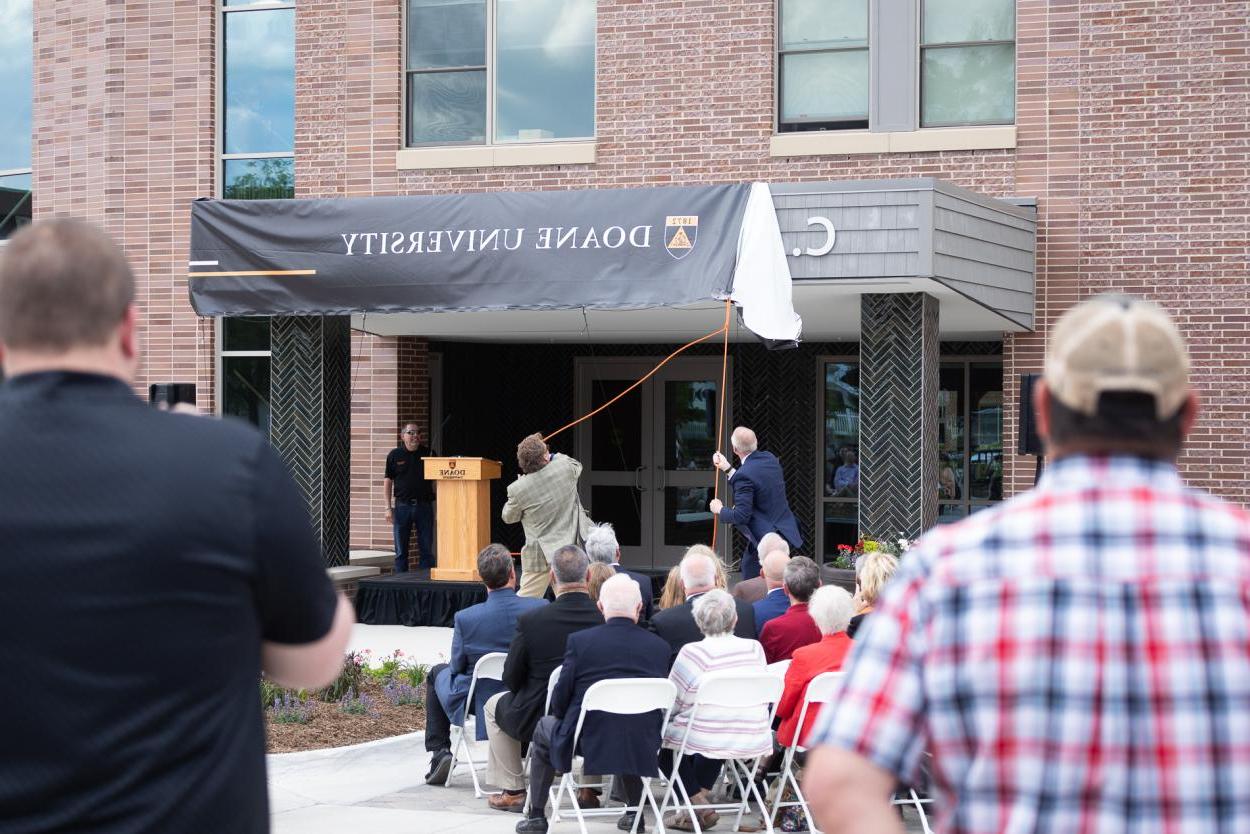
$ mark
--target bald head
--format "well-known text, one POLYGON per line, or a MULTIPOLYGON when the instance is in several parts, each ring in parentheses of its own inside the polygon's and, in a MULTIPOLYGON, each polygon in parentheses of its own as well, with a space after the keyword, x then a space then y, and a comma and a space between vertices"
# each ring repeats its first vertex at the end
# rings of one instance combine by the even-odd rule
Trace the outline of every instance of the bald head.
POLYGON ((762 572, 769 590, 783 587, 786 567, 792 559, 787 552, 775 550, 765 556, 762 566, 762 572))
POLYGON ((742 426, 735 428, 731 436, 731 444, 735 453, 743 458, 757 450, 758 444, 756 434, 750 429, 742 426))

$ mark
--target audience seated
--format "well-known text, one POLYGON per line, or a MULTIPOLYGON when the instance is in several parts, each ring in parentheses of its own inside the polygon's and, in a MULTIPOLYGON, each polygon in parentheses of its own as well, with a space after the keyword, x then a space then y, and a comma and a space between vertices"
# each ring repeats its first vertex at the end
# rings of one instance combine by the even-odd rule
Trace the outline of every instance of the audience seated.
POLYGON ((617 574, 611 565, 601 563, 592 561, 589 568, 588 577, 588 591, 589 595, 593 601, 598 601, 602 586, 606 581, 617 574))
POLYGON ((854 600, 854 614, 847 629, 847 635, 853 639, 867 614, 873 610, 880 593, 892 577, 898 566, 897 557, 879 550, 866 553, 858 562, 856 576, 856 594, 854 600))
MULTIPOLYGON (((818 674, 840 670, 852 644, 846 632, 852 609, 851 595, 844 589, 836 586, 824 586, 815 591, 808 605, 808 612, 821 634, 820 642, 795 649, 785 677, 785 687, 776 711, 776 717, 780 722, 777 734, 780 745, 786 748, 793 742, 808 685, 818 674)), ((811 728, 819 711, 819 705, 811 705, 798 738, 802 740, 811 728)))
MULTIPOLYGON (((734 634, 740 603, 718 588, 696 595, 692 615, 703 639, 688 643, 681 648, 669 676, 677 689, 675 707, 663 742, 668 751, 678 750, 685 740, 686 754, 679 764, 679 776, 694 805, 707 804, 722 762, 725 758, 748 759, 772 751, 772 741, 767 712, 763 707, 748 711, 703 706, 691 722, 695 699, 703 676, 710 672, 730 670, 764 670, 765 658, 760 644, 753 639, 745 639, 734 634)), ((665 827, 691 831, 692 824, 687 814, 674 814, 664 820, 665 827)), ((717 817, 711 809, 699 814, 700 824, 705 827, 713 825, 717 817)), ((671 751, 667 759, 671 769, 671 751)))
MULTIPOLYGON (((650 623, 652 630, 669 642, 674 659, 682 647, 703 637, 694 619, 693 604, 702 595, 716 589, 718 559, 715 553, 705 545, 695 545, 688 549, 680 564, 680 574, 686 602, 656 613, 650 623)), ((743 638, 755 638, 753 613, 750 604, 735 600, 737 617, 734 633, 743 638)))
MULTIPOLYGON (((580 547, 570 545, 558 549, 550 559, 550 573, 556 596, 553 602, 518 617, 503 671, 503 683, 507 690, 487 701, 484 709, 489 741, 486 780, 503 791, 489 797, 489 805, 494 809, 520 812, 524 807, 526 795, 520 744, 529 742, 545 707, 549 676, 562 663, 569 634, 603 624, 603 617, 587 591, 589 559, 580 547)), ((593 805, 598 801, 586 795, 584 805, 593 805)))
POLYGON ((617 573, 628 575, 638 584, 643 605, 642 621, 648 621, 653 614, 654 596, 651 579, 647 575, 627 570, 620 563, 620 547, 612 525, 608 523, 601 523, 593 526, 586 537, 584 547, 592 563, 600 563, 608 565, 617 573))
MULTIPOLYGON (((732 596, 752 604, 764 599, 769 587, 763 574, 749 579, 745 579, 737 583, 732 590, 732 596)), ((788 558, 790 554, 790 545, 781 535, 775 532, 771 532, 762 536, 756 548, 762 565, 765 558, 773 551, 782 550, 788 558)))
MULTIPOLYGON (((462 723, 475 664, 484 654, 507 651, 519 614, 546 604, 543 600, 520 597, 515 592, 516 576, 513 561, 507 547, 500 544, 490 544, 477 555, 477 570, 487 590, 486 601, 455 613, 450 663, 434 665, 425 681, 426 734, 425 745, 431 756, 430 769, 426 776, 427 784, 445 784, 451 764, 450 727, 462 723)), ((485 701, 503 689, 499 681, 485 680, 478 682, 470 712, 483 717, 485 701)), ((477 739, 486 739, 486 723, 482 720, 477 722, 477 739)))
MULTIPOLYGON (((644 607, 637 583, 627 574, 614 575, 603 584, 598 604, 606 623, 568 636, 560 677, 552 697, 550 714, 540 719, 533 734, 529 783, 529 804, 525 819, 517 824, 516 832, 547 832, 545 805, 555 772, 569 772, 575 752, 583 756, 586 772, 616 774, 624 785, 625 800, 635 807, 641 798, 641 778, 658 776, 656 753, 659 748, 663 716, 659 711, 638 715, 613 715, 595 711, 586 715, 576 752, 573 748, 573 740, 585 693, 596 682, 621 678, 664 677, 668 671, 669 644, 636 624, 644 607)), ((627 830, 634 819, 630 811, 617 824, 627 830)))
POLYGON ((784 614, 790 606, 790 600, 784 588, 784 572, 791 559, 787 551, 774 550, 763 557, 761 578, 765 581, 768 591, 766 596, 753 604, 753 608, 757 637, 761 635, 765 625, 771 620, 784 614))
POLYGON ((659 601, 656 606, 657 610, 666 610, 682 604, 685 600, 685 593, 681 582, 680 565, 674 565, 669 571, 659 601))
POLYGON ((819 569, 814 561, 806 557, 798 556, 791 559, 784 572, 784 589, 791 602, 785 613, 768 622, 761 632, 760 638, 769 664, 790 659, 795 649, 818 642, 822 636, 808 612, 808 600, 820 584, 819 569))

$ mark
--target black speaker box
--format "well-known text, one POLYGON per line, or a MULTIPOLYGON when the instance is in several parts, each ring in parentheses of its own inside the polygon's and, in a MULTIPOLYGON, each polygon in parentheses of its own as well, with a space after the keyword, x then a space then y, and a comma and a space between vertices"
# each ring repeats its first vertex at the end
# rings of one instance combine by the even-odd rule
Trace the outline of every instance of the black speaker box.
POLYGON ((189 383, 161 383, 149 385, 149 404, 159 407, 167 408, 177 404, 184 403, 195 405, 196 401, 196 385, 189 383))
POLYGON ((1017 442, 1017 453, 1023 455, 1043 455, 1042 443, 1037 433, 1036 421, 1033 404, 1033 390, 1035 381, 1040 378, 1042 374, 1020 374, 1020 388, 1018 401, 1017 442))

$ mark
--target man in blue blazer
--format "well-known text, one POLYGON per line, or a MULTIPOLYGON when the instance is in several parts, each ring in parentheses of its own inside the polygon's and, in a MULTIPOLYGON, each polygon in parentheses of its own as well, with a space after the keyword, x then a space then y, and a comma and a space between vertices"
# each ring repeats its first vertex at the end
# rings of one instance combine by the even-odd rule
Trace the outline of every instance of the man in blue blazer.
POLYGON ((766 623, 786 613, 791 604, 784 587, 785 568, 790 562, 790 554, 781 550, 775 550, 764 555, 762 567, 762 575, 766 582, 767 592, 764 598, 754 603, 753 608, 755 620, 756 638, 758 639, 766 623))
MULTIPOLYGON (((602 586, 598 603, 606 623, 569 635, 560 676, 552 697, 550 714, 541 719, 534 731, 529 780, 529 800, 525 818, 515 826, 519 834, 543 834, 548 828, 544 807, 556 771, 570 772, 574 753, 574 736, 586 691, 599 681, 627 678, 667 678, 670 649, 666 641, 636 625, 643 606, 637 583, 624 574, 609 578, 602 586)), ((584 773, 621 775, 628 804, 636 806, 641 796, 641 777, 659 775, 657 759, 663 715, 658 711, 637 715, 616 715, 595 711, 585 716, 577 751, 584 757, 584 773)), ((633 819, 627 814, 618 827, 633 819)))
POLYGON ((641 621, 650 621, 653 612, 654 598, 652 582, 649 576, 627 570, 619 563, 620 555, 619 543, 611 524, 605 522, 592 527, 585 540, 584 547, 592 563, 597 562, 611 566, 617 574, 628 575, 638 584, 643 606, 641 621))
MULTIPOLYGON (((475 665, 480 658, 490 652, 507 652, 520 614, 546 604, 545 600, 518 596, 515 590, 516 578, 514 564, 507 547, 500 544, 490 544, 477 556, 477 570, 487 590, 488 600, 455 613, 450 663, 436 665, 426 678, 426 750, 431 753, 430 769, 426 776, 427 784, 445 784, 451 766, 450 727, 463 721, 467 697, 475 665)), ((499 680, 481 680, 474 690, 473 714, 482 716, 485 700, 503 689, 499 680)), ((486 739, 485 720, 477 722, 477 739, 486 739)))
POLYGON ((726 509, 720 499, 713 499, 708 506, 714 516, 722 522, 734 525, 747 540, 747 547, 742 560, 742 579, 751 579, 761 574, 757 546, 761 538, 769 532, 778 532, 795 550, 803 545, 803 541, 786 497, 784 474, 777 458, 769 452, 757 450, 757 439, 753 430, 739 426, 732 432, 731 441, 733 451, 740 461, 740 465, 735 471, 728 460, 719 452, 713 454, 713 464, 727 473, 735 506, 726 509))

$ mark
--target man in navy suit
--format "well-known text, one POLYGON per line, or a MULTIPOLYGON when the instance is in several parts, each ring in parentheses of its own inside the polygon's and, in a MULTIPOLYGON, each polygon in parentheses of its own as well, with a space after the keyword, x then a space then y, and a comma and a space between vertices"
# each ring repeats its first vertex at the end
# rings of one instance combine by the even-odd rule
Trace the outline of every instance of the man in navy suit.
MULTIPOLYGON (((426 678, 426 750, 431 753, 430 769, 426 777, 427 784, 440 785, 446 783, 452 759, 450 751, 450 727, 462 723, 474 667, 480 658, 491 652, 507 652, 520 614, 546 604, 545 600, 518 596, 515 590, 516 578, 513 560, 506 546, 491 543, 477 556, 477 571, 487 589, 487 600, 455 613, 450 663, 435 665, 426 678)), ((474 691, 473 714, 483 717, 485 700, 502 690, 502 682, 495 680, 480 680, 474 691)), ((480 719, 477 723, 477 739, 486 739, 486 722, 480 719)))
POLYGON ((728 460, 719 452, 713 454, 713 464, 727 473, 733 494, 734 506, 726 509, 720 499, 713 499, 709 505, 711 513, 722 522, 733 524, 747 540, 747 547, 742 560, 742 579, 749 580, 761 574, 757 546, 761 538, 769 532, 779 532, 795 550, 802 546, 803 540, 787 501, 783 471, 777 458, 769 452, 757 450, 757 439, 753 430, 739 426, 732 432, 731 441, 733 451, 740 461, 739 469, 734 470, 728 460))
MULTIPOLYGON (((556 771, 570 772, 574 753, 574 735, 585 694, 592 685, 600 681, 627 678, 667 678, 670 649, 667 642, 636 625, 643 606, 637 583, 624 574, 609 578, 601 588, 598 604, 606 623, 568 636, 561 673, 552 697, 550 714, 540 719, 533 733, 528 805, 525 818, 516 825, 517 834, 543 834, 548 828, 544 807, 556 771)), ((621 775, 628 804, 635 807, 641 796, 641 777, 659 775, 657 760, 663 716, 659 711, 637 715, 616 715, 596 711, 586 715, 577 750, 584 758, 584 772, 621 775)), ((618 824, 618 829, 633 820, 629 812, 618 824)))
POLYGON ((612 524, 604 522, 593 526, 585 540, 584 547, 592 563, 597 562, 611 566, 617 574, 629 575, 638 585, 643 606, 641 621, 650 621, 653 612, 654 595, 650 576, 626 570, 620 563, 620 549, 612 524))
POLYGON ((768 589, 765 597, 753 604, 757 640, 765 625, 769 621, 785 614, 791 603, 784 586, 785 570, 790 561, 790 553, 779 550, 775 550, 765 555, 763 561, 763 575, 768 589))

